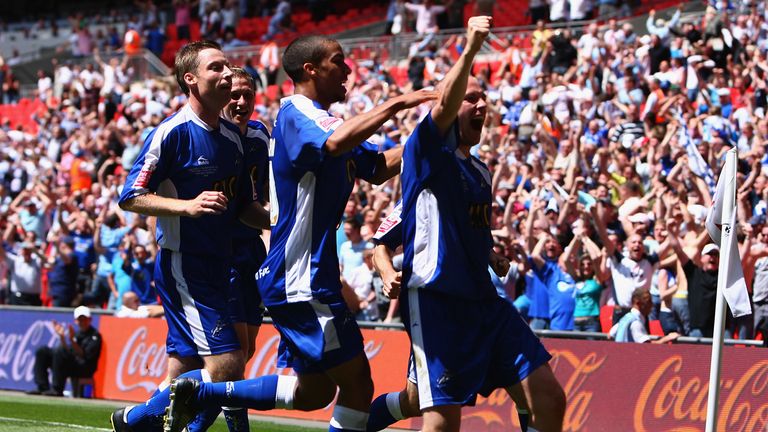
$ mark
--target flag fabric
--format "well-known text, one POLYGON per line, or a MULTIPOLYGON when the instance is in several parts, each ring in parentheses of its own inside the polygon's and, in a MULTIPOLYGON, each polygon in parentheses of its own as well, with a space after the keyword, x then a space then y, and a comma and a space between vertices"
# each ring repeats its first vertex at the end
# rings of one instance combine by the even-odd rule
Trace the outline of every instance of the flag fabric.
POLYGON ((725 278, 725 282, 724 297, 734 317, 738 317, 752 314, 750 299, 743 272, 738 246, 737 236, 735 235, 736 219, 736 212, 734 208, 730 221, 731 225, 727 227, 721 248, 721 259, 727 259, 726 272, 722 277, 725 278))
POLYGON ((733 196, 735 196, 736 183, 735 174, 736 155, 735 149, 729 151, 726 157, 726 162, 717 183, 713 198, 713 203, 706 217, 705 226, 714 243, 720 246, 720 260, 726 260, 725 264, 721 261, 720 270, 725 274, 720 274, 718 279, 722 278, 725 280, 724 297, 734 317, 752 314, 751 306, 739 253, 737 239, 735 234, 737 213, 735 201, 725 204, 725 194, 726 188, 733 188, 733 196), (723 225, 723 211, 726 205, 732 205, 727 227, 721 231, 717 225, 723 225))
POLYGON ((690 170, 699 177, 705 180, 711 194, 715 191, 715 185, 714 174, 711 167, 710 167, 696 147, 691 138, 684 120, 680 117, 681 129, 680 127, 679 143, 685 150, 688 157, 688 162, 690 170))

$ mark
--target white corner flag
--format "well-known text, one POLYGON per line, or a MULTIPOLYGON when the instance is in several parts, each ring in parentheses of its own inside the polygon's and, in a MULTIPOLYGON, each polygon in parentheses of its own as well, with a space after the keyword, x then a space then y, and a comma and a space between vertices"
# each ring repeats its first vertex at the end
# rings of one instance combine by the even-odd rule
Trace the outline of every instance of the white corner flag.
POLYGON ((745 281, 735 232, 736 228, 736 205, 734 200, 730 203, 725 203, 726 188, 733 188, 730 196, 735 197, 736 185, 736 158, 735 149, 731 149, 726 156, 726 161, 717 184, 713 199, 713 204, 707 215, 705 225, 714 243, 721 247, 720 258, 727 261, 721 264, 720 269, 726 273, 719 276, 725 280, 724 297, 734 317, 738 317, 751 314, 751 308, 749 296, 745 281), (717 225, 723 225, 724 221, 728 224, 721 230, 717 225))

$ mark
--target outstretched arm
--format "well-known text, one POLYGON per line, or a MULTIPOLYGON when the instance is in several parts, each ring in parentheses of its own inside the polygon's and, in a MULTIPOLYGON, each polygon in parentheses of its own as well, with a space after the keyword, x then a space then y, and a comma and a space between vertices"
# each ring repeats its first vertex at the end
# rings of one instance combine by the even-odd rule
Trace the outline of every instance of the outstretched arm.
POLYGON ((389 119, 399 111, 420 105, 422 103, 435 99, 437 95, 435 91, 421 90, 416 92, 408 93, 391 99, 368 112, 354 117, 340 125, 328 138, 325 143, 326 152, 334 157, 352 150, 373 134, 389 119))
POLYGON ((466 93, 468 79, 472 68, 473 59, 480 49, 484 41, 490 32, 492 18, 485 16, 478 16, 469 18, 467 33, 467 47, 441 83, 441 91, 436 105, 431 112, 433 121, 437 126, 441 134, 445 133, 454 121, 458 113, 466 93))

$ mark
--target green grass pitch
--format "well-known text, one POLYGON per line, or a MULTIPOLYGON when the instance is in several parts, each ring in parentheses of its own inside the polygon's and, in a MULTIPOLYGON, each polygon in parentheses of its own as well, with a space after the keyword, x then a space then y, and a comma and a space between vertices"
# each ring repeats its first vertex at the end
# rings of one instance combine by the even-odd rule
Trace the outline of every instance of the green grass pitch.
MULTIPOLYGON (((7 392, 0 395, 0 432, 59 432, 112 431, 109 420, 110 413, 121 405, 80 399, 33 397, 29 397, 20 393, 7 392)), ((252 431, 275 432, 319 432, 328 429, 317 429, 252 420, 250 423, 252 431)), ((214 426, 208 429, 213 432, 226 432, 227 428, 222 418, 219 418, 214 426)))

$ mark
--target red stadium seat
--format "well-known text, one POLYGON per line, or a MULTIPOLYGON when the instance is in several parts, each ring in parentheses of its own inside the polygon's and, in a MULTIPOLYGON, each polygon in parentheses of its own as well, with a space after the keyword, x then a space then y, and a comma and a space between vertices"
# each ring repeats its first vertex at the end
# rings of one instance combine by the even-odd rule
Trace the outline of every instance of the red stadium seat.
POLYGON ((610 305, 604 305, 600 310, 600 318, 601 328, 604 333, 608 333, 612 326, 612 321, 614 306, 610 305))
POLYGON ((651 335, 662 337, 664 336, 664 332, 660 322, 659 320, 652 320, 650 321, 649 322, 649 330, 651 335))

